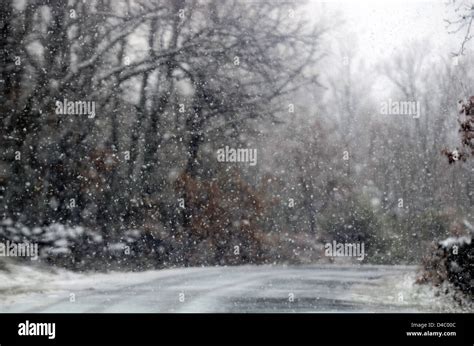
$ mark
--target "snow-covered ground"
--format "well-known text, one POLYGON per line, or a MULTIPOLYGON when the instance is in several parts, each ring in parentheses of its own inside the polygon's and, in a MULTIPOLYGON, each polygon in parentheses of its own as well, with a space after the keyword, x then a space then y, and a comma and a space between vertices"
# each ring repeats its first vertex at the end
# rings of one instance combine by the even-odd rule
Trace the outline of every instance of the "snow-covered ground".
POLYGON ((159 270, 136 273, 74 273, 63 270, 52 272, 32 267, 9 265, 10 272, 0 271, 0 312, 455 312, 459 310, 448 297, 436 296, 431 286, 414 284, 416 268, 411 266, 333 265, 289 266, 254 266, 186 268, 159 270))

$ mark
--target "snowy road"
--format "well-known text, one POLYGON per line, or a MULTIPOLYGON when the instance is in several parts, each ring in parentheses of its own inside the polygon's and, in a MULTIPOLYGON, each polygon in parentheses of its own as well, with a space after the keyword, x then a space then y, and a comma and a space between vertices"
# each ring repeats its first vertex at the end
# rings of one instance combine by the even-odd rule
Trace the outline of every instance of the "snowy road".
POLYGON ((313 265, 309 266, 252 266, 191 268, 171 269, 138 273, 78 274, 67 272, 39 276, 33 271, 29 272, 31 280, 23 275, 21 281, 7 289, 0 289, 0 312, 428 312, 445 311, 449 305, 436 299, 428 287, 413 284, 416 268, 407 266, 353 266, 313 265))

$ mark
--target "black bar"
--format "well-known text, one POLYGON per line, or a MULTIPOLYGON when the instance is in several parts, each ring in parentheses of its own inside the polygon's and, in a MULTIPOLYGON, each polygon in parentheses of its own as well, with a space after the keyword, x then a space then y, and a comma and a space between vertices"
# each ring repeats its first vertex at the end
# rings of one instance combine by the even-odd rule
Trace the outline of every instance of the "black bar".
POLYGON ((0 314, 0 345, 31 345, 128 344, 132 345, 149 344, 161 345, 166 344, 274 344, 349 345, 474 345, 474 323, 473 314, 280 314, 0 314), (19 324, 27 321, 37 323, 55 323, 55 339, 50 339, 46 336, 18 336, 19 324), (456 336, 407 336, 407 332, 456 332, 456 336))

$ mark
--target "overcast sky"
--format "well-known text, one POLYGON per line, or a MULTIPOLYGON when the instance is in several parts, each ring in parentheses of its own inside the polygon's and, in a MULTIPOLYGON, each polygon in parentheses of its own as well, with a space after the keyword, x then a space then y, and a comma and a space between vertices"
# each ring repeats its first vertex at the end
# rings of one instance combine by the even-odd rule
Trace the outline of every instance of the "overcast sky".
POLYGON ((346 28, 357 34, 359 49, 361 53, 371 60, 381 56, 387 56, 396 51, 411 41, 417 41, 427 38, 435 38, 436 46, 446 48, 446 41, 453 41, 453 37, 447 33, 446 26, 444 20, 448 14, 448 8, 443 0, 430 1, 402 0, 343 0, 341 1, 327 1, 323 4, 330 9, 340 10, 346 22, 346 28))
POLYGON ((345 23, 344 29, 354 34, 349 39, 356 37, 359 53, 370 63, 389 56, 412 41, 420 41, 424 39, 431 39, 433 50, 445 55, 456 49, 461 37, 448 34, 444 20, 449 17, 451 7, 447 5, 447 0, 328 0, 324 1, 316 0, 310 0, 308 15, 319 13, 322 6, 327 12, 340 12, 341 16, 345 23))
MULTIPOLYGON (((389 82, 375 72, 377 66, 389 60, 391 56, 398 53, 415 44, 423 47, 425 68, 430 68, 431 62, 453 59, 452 54, 459 49, 462 39, 462 35, 449 34, 445 19, 453 18, 452 5, 448 5, 448 0, 310 0, 302 15, 317 19, 322 18, 331 20, 330 25, 335 25, 337 29, 330 31, 329 38, 333 47, 328 51, 329 56, 337 57, 337 51, 341 45, 353 50, 355 56, 354 60, 365 65, 368 71, 374 71, 374 78, 371 91, 381 97, 385 97, 388 90, 387 86, 389 82), (338 26, 337 20, 332 18, 337 18, 344 23, 338 26)), ((325 68, 326 73, 331 70, 334 60, 328 59, 325 68)), ((467 45, 468 50, 473 43, 467 45)))

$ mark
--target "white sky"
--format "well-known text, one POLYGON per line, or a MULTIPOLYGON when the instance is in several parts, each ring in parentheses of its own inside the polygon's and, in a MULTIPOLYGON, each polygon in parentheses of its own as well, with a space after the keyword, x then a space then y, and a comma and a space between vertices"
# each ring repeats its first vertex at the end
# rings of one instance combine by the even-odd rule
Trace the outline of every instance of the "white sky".
MULTIPOLYGON (((462 34, 455 35, 449 34, 445 19, 453 19, 452 11, 453 7, 448 4, 448 0, 309 0, 308 4, 301 15, 317 19, 333 20, 328 24, 335 26, 328 36, 331 43, 331 48, 327 53, 334 58, 344 56, 338 50, 342 44, 343 49, 353 50, 355 66, 364 65, 369 73, 374 76, 371 89, 373 94, 384 98, 390 91, 391 83, 376 72, 376 67, 384 62, 389 61, 391 56, 415 44, 424 47, 421 51, 425 54, 424 58, 425 66, 429 69, 430 64, 440 60, 448 61, 453 58, 452 53, 459 51, 462 40, 462 34), (342 26, 336 22, 336 18, 342 21, 342 26)), ((330 57, 325 72, 332 71, 332 65, 330 57)), ((466 47, 474 46, 474 41, 466 47)))
POLYGON ((347 33, 354 33, 346 38, 352 41, 356 41, 357 50, 368 64, 379 61, 382 57, 387 57, 412 41, 417 42, 431 37, 432 45, 432 50, 446 56, 455 51, 460 43, 460 37, 448 34, 444 20, 449 17, 449 11, 451 7, 447 6, 447 0, 313 0, 309 0, 307 15, 319 16, 322 8, 329 13, 338 11, 345 23, 343 30, 347 33))

